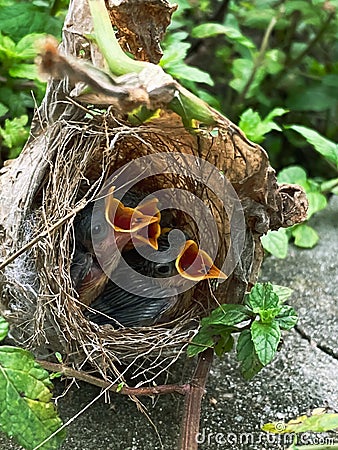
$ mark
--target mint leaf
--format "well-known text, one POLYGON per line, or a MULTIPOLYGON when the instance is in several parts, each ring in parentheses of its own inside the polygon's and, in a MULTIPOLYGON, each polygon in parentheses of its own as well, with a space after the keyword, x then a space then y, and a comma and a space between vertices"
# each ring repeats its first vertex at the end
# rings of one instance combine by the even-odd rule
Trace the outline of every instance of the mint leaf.
POLYGON ((16 50, 17 56, 21 58, 23 60, 30 59, 34 59, 36 56, 38 52, 37 44, 40 40, 46 36, 44 33, 30 33, 32 34, 25 35, 16 45, 16 50))
POLYGON ((221 335, 225 331, 223 326, 210 326, 204 327, 202 326, 198 332, 194 337, 188 347, 187 350, 188 357, 192 357, 205 350, 208 348, 214 347, 215 343, 215 337, 221 335))
POLYGON ((293 289, 284 286, 273 284, 272 283, 273 292, 277 295, 279 299, 279 303, 283 303, 292 295, 293 291, 293 289))
MULTIPOLYGON (((50 381, 48 372, 36 363, 32 354, 24 349, 7 346, 0 346, 0 404, 1 430, 14 437, 20 445, 24 446, 27 450, 31 450, 42 442, 61 427, 62 423, 51 400, 52 396, 51 390, 53 385, 50 381)), ((42 450, 53 450, 58 448, 65 436, 64 430, 57 434, 41 447, 42 450)))
POLYGON ((295 245, 302 248, 310 248, 314 247, 317 243, 319 239, 319 237, 316 231, 311 227, 307 225, 303 224, 295 227, 292 231, 292 235, 295 239, 295 245))
POLYGON ((228 332, 221 335, 216 345, 215 346, 215 352, 218 357, 221 357, 226 353, 231 351, 233 347, 234 343, 234 339, 232 335, 228 332))
POLYGON ((225 304, 219 307, 211 312, 210 316, 202 319, 202 326, 211 325, 221 325, 232 326, 240 323, 251 318, 250 312, 246 306, 243 305, 225 304))
POLYGON ((260 319, 262 323, 271 323, 274 318, 280 313, 281 309, 281 307, 277 307, 275 308, 263 309, 259 311, 260 319))
POLYGON ((257 354, 255 350, 250 331, 249 330, 245 330, 240 333, 238 340, 236 349, 237 353, 237 358, 240 363, 240 369, 243 376, 247 381, 251 379, 264 367, 259 360, 257 354))
POLYGON ((277 349, 280 340, 281 334, 279 326, 275 321, 271 323, 263 323, 260 321, 254 321, 251 326, 251 335, 255 350, 257 354, 259 360, 263 366, 266 366, 273 358, 277 349))
POLYGON ((278 175, 277 179, 279 183, 284 183, 299 184, 303 186, 303 183, 307 181, 307 176, 306 172, 302 167, 298 166, 290 166, 281 170, 278 174, 278 175))
POLYGON ((264 249, 274 256, 278 258, 283 259, 287 256, 288 246, 288 238, 286 230, 282 228, 277 231, 270 231, 265 235, 261 237, 261 242, 264 249))
POLYGON ((327 201, 326 197, 322 194, 317 192, 309 192, 308 194, 307 192, 307 197, 309 204, 309 208, 307 214, 307 219, 309 219, 312 215, 321 210, 325 209, 327 205, 327 201))
POLYGON ((248 301, 250 305, 255 313, 260 313, 261 310, 264 310, 278 307, 279 301, 277 294, 273 290, 272 283, 256 283, 251 290, 248 297, 248 301))
POLYGON ((288 330, 289 330, 295 326, 298 320, 298 318, 297 314, 293 308, 291 306, 287 305, 283 305, 279 313, 276 317, 276 321, 277 321, 281 329, 288 330))

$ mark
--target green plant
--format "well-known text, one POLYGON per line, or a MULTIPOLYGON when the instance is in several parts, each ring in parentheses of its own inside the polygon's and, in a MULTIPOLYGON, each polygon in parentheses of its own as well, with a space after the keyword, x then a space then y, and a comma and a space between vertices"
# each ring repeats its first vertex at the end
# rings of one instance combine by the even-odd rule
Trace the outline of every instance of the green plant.
POLYGON ((64 13, 63 7, 67 6, 68 1, 35 1, 29 2, 13 0, 0 0, 0 50, 0 138, 0 159, 13 158, 19 154, 24 143, 27 139, 29 130, 28 124, 32 116, 35 104, 40 102, 45 92, 45 85, 39 79, 34 59, 37 54, 37 44, 47 31, 51 34, 60 37, 64 13))
MULTIPOLYGON (((258 0, 246 2, 207 0, 198 3, 186 0, 178 0, 179 9, 175 14, 164 42, 164 65, 167 71, 184 66, 184 71, 189 72, 186 65, 205 71, 206 66, 211 79, 204 74, 188 80, 177 71, 176 75, 184 85, 237 122, 239 116, 250 109, 261 117, 268 117, 276 108, 289 111, 283 123, 296 123, 318 131, 325 137, 332 140, 337 136, 338 76, 336 33, 338 22, 336 11, 338 4, 336 0, 327 1, 323 0, 298 1, 288 0, 258 0)), ((283 134, 275 131, 275 127, 264 138, 264 146, 268 151, 273 166, 279 170, 287 165, 303 165, 312 176, 331 176, 326 164, 316 158, 304 158, 304 141, 295 138, 295 134, 285 130, 283 134)))
MULTIPOLYGON (((51 400, 52 395, 51 391, 53 387, 49 373, 34 361, 34 356, 26 350, 6 345, 0 345, 0 414, 1 418, 0 429, 10 436, 14 437, 18 443, 28 450, 39 448, 43 450, 52 450, 57 449, 65 438, 65 430, 57 431, 63 425, 51 400)), ((8 329, 8 323, 0 315, 0 341, 6 337, 8 329)))
POLYGON ((198 333, 193 339, 187 350, 188 356, 192 357, 210 347, 214 348, 216 354, 220 357, 226 352, 231 351, 235 345, 234 334, 238 334, 236 345, 237 357, 240 363, 241 371, 245 379, 250 379, 272 360, 277 350, 281 337, 281 330, 289 330, 297 323, 297 316, 293 308, 283 303, 290 296, 292 291, 287 288, 266 283, 262 284, 257 283, 246 296, 244 305, 228 304, 222 305, 213 311, 210 316, 202 319, 201 327, 198 333))

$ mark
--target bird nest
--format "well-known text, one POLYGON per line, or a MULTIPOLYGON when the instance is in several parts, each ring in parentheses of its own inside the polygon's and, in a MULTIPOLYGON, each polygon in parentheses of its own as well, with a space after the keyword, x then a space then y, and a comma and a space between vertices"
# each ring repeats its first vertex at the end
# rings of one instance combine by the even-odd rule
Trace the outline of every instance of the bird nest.
MULTIPOLYGON (((118 378, 127 370, 139 383, 148 382, 172 364, 184 351, 198 329, 200 319, 221 303, 241 303, 246 291, 256 281, 263 254, 259 237, 269 230, 291 225, 305 217, 306 201, 300 188, 292 186, 278 186, 266 153, 261 147, 249 141, 238 127, 215 112, 217 123, 210 128, 197 124, 194 130, 185 129, 178 114, 162 110, 161 116, 141 125, 131 126, 125 113, 110 108, 102 110, 77 103, 68 96, 72 88, 68 79, 51 80, 45 99, 32 128, 32 135, 21 156, 4 167, 0 179, 3 200, 1 207, 2 239, 1 312, 11 325, 10 337, 41 357, 52 358, 55 352, 61 353, 66 363, 79 367, 89 364, 106 378, 113 373, 118 378), (71 266, 74 253, 74 218, 87 204, 99 197, 106 183, 122 186, 127 190, 134 186, 148 193, 164 191, 171 202, 174 190, 190 191, 172 206, 172 226, 182 230, 200 244, 203 239, 207 250, 218 240, 215 262, 227 275, 227 280, 217 284, 205 280, 193 285, 166 322, 144 327, 114 329, 111 325, 98 326, 87 319, 81 302, 71 280, 71 266), (200 215, 201 205, 209 211, 211 215, 200 215), (211 217, 216 231, 210 237, 211 217)), ((64 46, 66 50, 74 31, 65 27, 64 46)), ((76 31, 77 38, 85 34, 82 28, 76 31)))

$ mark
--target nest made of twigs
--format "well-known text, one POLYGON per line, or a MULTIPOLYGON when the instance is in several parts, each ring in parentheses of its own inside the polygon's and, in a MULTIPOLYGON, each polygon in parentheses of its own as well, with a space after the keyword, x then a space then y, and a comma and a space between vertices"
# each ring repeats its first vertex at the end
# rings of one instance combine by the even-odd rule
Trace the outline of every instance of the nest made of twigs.
MULTIPOLYGON (((121 112, 87 108, 72 101, 68 96, 73 87, 66 78, 62 81, 52 80, 32 130, 33 135, 19 158, 4 168, 0 180, 2 192, 1 216, 2 224, 1 255, 3 261, 1 311, 11 324, 11 337, 20 344, 47 358, 57 351, 63 354, 65 362, 81 367, 88 362, 105 377, 112 373, 119 378, 122 371, 129 369, 138 382, 149 382, 177 359, 197 331, 200 318, 208 314, 216 305, 227 302, 241 302, 247 289, 256 279, 263 255, 259 237, 268 230, 290 225, 305 218, 306 202, 300 188, 281 189, 277 184, 274 172, 263 149, 249 141, 238 127, 220 115, 217 124, 210 129, 198 128, 189 131, 183 127, 181 120, 175 113, 162 112, 160 117, 140 126, 131 126, 121 112), (212 283, 202 282, 194 286, 189 302, 180 306, 168 323, 145 328, 114 329, 110 326, 97 326, 86 319, 71 281, 70 268, 74 250, 74 233, 73 224, 76 213, 97 196, 104 184, 118 169, 142 156, 173 153, 194 156, 211 163, 231 184, 238 197, 245 216, 243 235, 243 248, 234 269, 225 282, 216 287, 212 283)), ((216 264, 220 265, 229 253, 234 236, 230 232, 230 218, 216 194, 190 174, 183 157, 178 163, 181 175, 166 173, 167 167, 161 167, 162 174, 139 182, 144 191, 151 192, 166 188, 187 189, 209 209, 216 223, 219 242, 216 264)), ((176 213, 175 226, 185 230, 197 242, 200 238, 196 228, 208 229, 208 224, 194 224, 187 213, 176 213)), ((72 53, 80 48, 81 39, 87 30, 78 31, 65 27, 64 43, 70 45, 72 53), (76 34, 77 46, 71 41, 72 33, 76 34)), ((84 18, 79 24, 85 28, 85 9, 74 11, 84 18)))
MULTIPOLYGON (((15 326, 14 336, 30 348, 56 351, 68 355, 70 360, 80 363, 87 360, 104 372, 114 370, 123 363, 135 363, 149 357, 165 361, 171 360, 182 352, 198 327, 198 319, 206 314, 219 303, 241 300, 249 282, 255 278, 260 261, 257 255, 261 254, 256 232, 250 232, 240 264, 228 280, 215 292, 210 283, 200 283, 194 290, 194 299, 188 309, 182 309, 170 324, 141 329, 114 330, 110 327, 93 326, 82 314, 81 306, 73 289, 70 277, 72 254, 74 212, 94 198, 112 173, 129 161, 142 156, 162 152, 174 152, 206 158, 225 174, 237 189, 239 194, 246 192, 245 184, 249 184, 253 201, 262 201, 266 208, 267 190, 271 177, 266 155, 261 148, 248 142, 228 124, 218 130, 218 136, 212 137, 210 133, 202 130, 194 135, 185 130, 175 115, 171 113, 149 124, 134 128, 118 122, 108 113, 84 123, 54 123, 46 148, 44 177, 32 200, 29 214, 23 222, 21 239, 26 241, 46 230, 51 230, 35 244, 28 255, 18 258, 6 272, 7 291, 11 293, 3 306, 6 316, 15 326), (18 270, 25 275, 18 294, 18 270), (62 224, 55 229, 55 224, 62 224)), ((229 220, 208 190, 188 177, 166 174, 150 181, 153 190, 171 187, 188 189, 208 206, 216 219, 220 240, 218 260, 224 259, 230 243, 229 220)), ((196 239, 193 227, 184 213, 177 217, 177 226, 184 228, 190 227, 189 233, 196 239)), ((265 218, 268 223, 268 211, 265 218)))

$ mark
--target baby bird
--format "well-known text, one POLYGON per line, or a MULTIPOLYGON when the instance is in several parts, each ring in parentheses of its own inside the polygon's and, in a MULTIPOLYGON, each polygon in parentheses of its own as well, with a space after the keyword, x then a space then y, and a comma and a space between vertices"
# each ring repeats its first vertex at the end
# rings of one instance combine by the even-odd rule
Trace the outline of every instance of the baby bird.
POLYGON ((117 328, 122 327, 141 327, 153 325, 170 317, 170 311, 180 299, 180 294, 185 295, 184 289, 188 291, 197 281, 215 278, 224 279, 228 277, 216 267, 207 253, 200 249, 194 240, 183 240, 176 249, 171 249, 168 238, 168 232, 159 238, 159 251, 150 253, 148 259, 141 255, 135 250, 131 250, 123 255, 125 263, 119 265, 101 295, 91 304, 91 308, 84 313, 89 320, 99 325, 110 324, 117 328), (145 277, 138 277, 139 273, 145 277), (121 288, 125 286, 128 290, 121 288))
POLYGON ((103 290, 108 280, 107 274, 113 273, 120 260, 121 252, 125 247, 132 239, 135 246, 143 246, 148 245, 155 249, 158 248, 157 239, 160 233, 160 213, 157 207, 158 200, 154 197, 133 208, 126 206, 121 202, 113 197, 113 190, 112 188, 104 198, 88 205, 77 215, 74 223, 75 235, 75 250, 71 270, 73 284, 79 295, 79 300, 88 306, 103 290))

